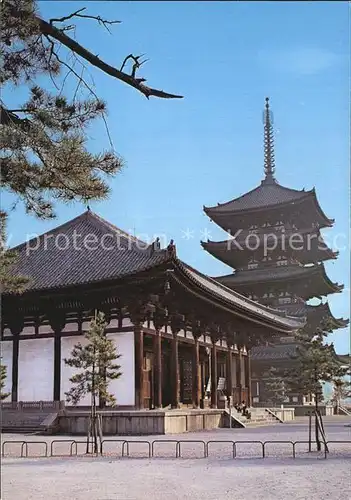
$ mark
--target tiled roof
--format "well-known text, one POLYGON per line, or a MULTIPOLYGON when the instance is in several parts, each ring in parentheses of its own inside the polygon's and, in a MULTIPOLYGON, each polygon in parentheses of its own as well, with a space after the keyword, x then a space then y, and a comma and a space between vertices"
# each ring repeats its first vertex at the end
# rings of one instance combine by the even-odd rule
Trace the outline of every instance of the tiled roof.
POLYGON ((278 331, 292 331, 302 326, 300 321, 287 316, 285 312, 271 309, 248 299, 188 266, 166 250, 158 250, 123 231, 88 210, 83 214, 27 243, 22 244, 14 249, 17 253, 18 257, 13 273, 30 277, 29 291, 53 289, 122 278, 165 263, 175 268, 174 276, 182 281, 183 286, 190 288, 195 286, 200 287, 203 295, 208 293, 211 300, 224 305, 232 312, 244 314, 247 318, 253 316, 259 321, 278 331))
POLYGON ((260 360, 287 360, 292 358, 296 353, 296 344, 278 344, 273 346, 257 346, 252 348, 250 352, 251 359, 255 361, 260 360))
POLYGON ((250 236, 248 232, 242 233, 238 237, 216 242, 214 241, 201 242, 202 247, 212 255, 233 268, 240 267, 240 263, 245 262, 250 254, 253 254, 268 248, 268 253, 274 251, 278 248, 284 249, 285 254, 293 253, 289 244, 291 235, 300 235, 304 237, 304 243, 299 244, 294 253, 300 263, 304 264, 331 259, 336 259, 338 252, 335 252, 329 248, 318 231, 309 230, 297 231, 287 231, 283 234, 275 232, 273 227, 270 232, 258 233, 250 236))
POLYGON ((162 263, 170 259, 169 253, 165 250, 151 252, 151 247, 111 224, 89 210, 81 215, 27 243, 22 244, 14 249, 18 256, 16 264, 11 272, 30 277, 29 290, 35 290, 63 287, 117 278, 144 270, 162 263))
POLYGON ((215 279, 224 284, 241 284, 255 282, 260 282, 283 279, 290 278, 298 278, 312 274, 316 271, 316 266, 305 267, 296 265, 296 266, 273 266, 262 269, 246 270, 242 270, 228 275, 216 277, 215 279))
POLYGON ((329 303, 326 301, 325 303, 321 303, 317 305, 304 304, 300 303, 281 305, 283 306, 278 306, 278 309, 286 311, 289 316, 298 317, 302 317, 307 316, 309 322, 315 324, 320 322, 324 318, 331 320, 335 328, 341 328, 345 327, 349 324, 349 320, 342 318, 335 318, 332 313, 330 309, 329 303))
POLYGON ((328 283, 332 286, 339 286, 332 283, 326 275, 324 265, 319 263, 318 265, 306 266, 291 265, 285 266, 277 266, 267 267, 263 269, 245 270, 241 270, 228 275, 216 277, 215 279, 223 284, 228 285, 242 284, 256 282, 261 282, 288 279, 298 279, 304 277, 309 277, 314 275, 321 276, 328 283))
POLYGON ((298 318, 292 318, 283 311, 279 311, 263 305, 245 297, 237 292, 222 285, 215 280, 204 275, 183 262, 180 262, 182 270, 189 279, 203 289, 208 291, 213 295, 225 300, 239 311, 246 312, 250 312, 259 317, 268 321, 272 321, 283 326, 297 329, 304 325, 298 318))
POLYGON ((316 252, 327 252, 329 258, 335 258, 339 252, 334 252, 328 247, 319 230, 315 229, 285 229, 283 233, 275 230, 274 225, 254 234, 249 233, 249 231, 242 231, 235 237, 220 241, 213 241, 201 242, 202 246, 209 251, 233 252, 237 251, 258 251, 256 248, 253 250, 253 246, 257 247, 256 242, 261 246, 266 245, 270 246, 273 243, 277 243, 281 249, 283 239, 287 244, 294 235, 300 235, 303 241, 297 251, 302 251, 306 250, 316 252), (252 237, 254 239, 255 245, 253 245, 252 237), (306 249, 306 243, 308 246, 306 249))
POLYGON ((313 191, 296 190, 284 187, 275 182, 267 183, 263 180, 262 183, 254 189, 243 195, 228 202, 212 207, 204 207, 205 212, 231 212, 254 209, 262 207, 266 207, 289 202, 305 198, 311 195, 313 191))

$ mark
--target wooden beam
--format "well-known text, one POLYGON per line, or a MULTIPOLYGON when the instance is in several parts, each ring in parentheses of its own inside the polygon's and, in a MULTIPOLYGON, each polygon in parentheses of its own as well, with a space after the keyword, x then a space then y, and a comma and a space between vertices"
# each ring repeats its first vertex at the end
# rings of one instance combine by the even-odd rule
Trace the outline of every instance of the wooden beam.
POLYGON ((157 329, 154 338, 153 336, 154 356, 154 379, 155 377, 154 385, 154 389, 155 399, 154 404, 155 408, 162 408, 162 335, 160 329, 157 329))
POLYGON ((218 377, 217 372, 217 350, 216 341, 214 338, 213 343, 211 355, 211 407, 213 408, 217 408, 218 401, 217 400, 217 381, 218 377))
POLYGON ((198 336, 193 334, 194 338, 193 352, 192 363, 193 383, 192 390, 192 403, 194 408, 199 408, 200 404, 201 394, 201 383, 200 364, 199 347, 198 336))
POLYGON ((59 331, 55 332, 54 343, 54 378, 53 399, 55 401, 61 401, 61 336, 59 331))
POLYGON ((144 335, 140 324, 136 324, 134 327, 134 337, 135 359, 135 404, 136 408, 140 409, 144 408, 144 372, 143 368, 144 356, 144 335))
POLYGON ((232 364, 233 357, 232 350, 230 346, 229 345, 226 355, 226 388, 227 398, 232 397, 233 389, 232 385, 233 373, 233 362, 232 364))
POLYGON ((12 396, 12 402, 17 402, 18 400, 18 371, 19 349, 19 336, 20 335, 16 334, 13 336, 12 351, 12 388, 11 392, 12 396))
POLYGON ((54 332, 54 364, 53 368, 54 372, 53 399, 55 401, 60 401, 61 397, 61 333, 64 328, 66 324, 66 315, 64 311, 59 310, 50 308, 46 314, 49 324, 54 332))

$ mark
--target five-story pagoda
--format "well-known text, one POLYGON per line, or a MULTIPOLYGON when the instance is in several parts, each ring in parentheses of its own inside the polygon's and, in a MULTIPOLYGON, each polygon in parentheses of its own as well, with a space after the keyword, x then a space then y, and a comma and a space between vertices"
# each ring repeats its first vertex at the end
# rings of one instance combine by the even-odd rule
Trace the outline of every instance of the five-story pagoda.
MULTIPOLYGON (((313 329, 323 318, 328 319, 334 329, 344 327, 348 324, 347 320, 334 318, 327 302, 316 305, 307 304, 308 299, 317 298, 342 291, 343 286, 332 282, 327 276, 323 262, 330 259, 336 259, 338 254, 327 246, 321 234, 321 229, 332 226, 334 221, 326 216, 319 205, 314 188, 309 191, 292 189, 281 186, 275 178, 274 138, 271 112, 269 108, 269 99, 266 98, 264 117, 264 178, 259 186, 245 194, 228 202, 212 207, 204 207, 204 211, 210 219, 232 236, 228 240, 217 242, 211 241, 201 242, 203 248, 216 258, 233 268, 233 274, 216 277, 219 282, 251 298, 271 307, 284 310, 291 316, 306 317, 307 327, 313 329)), ((293 345, 292 339, 285 339, 285 348, 281 345, 254 348, 252 352, 252 364, 254 387, 261 377, 256 365, 263 361, 266 368, 289 360, 293 345)), ((260 391, 258 386, 253 390, 258 400, 260 391)))

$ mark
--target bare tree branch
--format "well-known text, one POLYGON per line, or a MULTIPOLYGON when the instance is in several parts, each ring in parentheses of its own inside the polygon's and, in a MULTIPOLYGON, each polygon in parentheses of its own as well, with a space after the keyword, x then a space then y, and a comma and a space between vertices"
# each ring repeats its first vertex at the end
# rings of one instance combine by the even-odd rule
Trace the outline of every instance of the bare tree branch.
MULTIPOLYGON (((108 27, 108 25, 119 24, 122 22, 116 20, 112 21, 106 20, 104 19, 100 17, 102 16, 97 16, 81 14, 81 12, 85 11, 87 9, 84 7, 73 13, 67 16, 60 18, 54 18, 50 19, 50 23, 51 25, 55 22, 63 22, 74 17, 78 17, 82 18, 91 19, 98 21, 99 24, 101 24, 111 33, 108 27)), ((62 29, 66 29, 67 31, 67 28, 60 28, 62 29)))
POLYGON ((97 56, 94 55, 84 47, 74 40, 61 30, 40 18, 36 17, 42 34, 51 37, 60 42, 68 48, 87 61, 107 74, 133 87, 143 94, 148 98, 151 96, 168 99, 178 98, 182 98, 183 96, 172 94, 156 89, 144 85, 145 79, 143 78, 136 78, 121 71, 106 63, 97 56))

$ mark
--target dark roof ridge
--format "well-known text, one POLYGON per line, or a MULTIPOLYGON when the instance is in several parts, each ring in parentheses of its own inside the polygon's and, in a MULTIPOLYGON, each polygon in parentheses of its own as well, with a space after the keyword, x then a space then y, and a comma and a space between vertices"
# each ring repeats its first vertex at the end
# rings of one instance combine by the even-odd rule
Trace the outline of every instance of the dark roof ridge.
POLYGON ((47 235, 55 234, 76 224, 81 220, 85 218, 98 230, 101 231, 101 226, 111 231, 125 239, 137 244, 131 248, 136 251, 146 251, 150 246, 150 244, 139 239, 116 226, 89 209, 88 209, 76 217, 67 221, 62 224, 39 235, 31 239, 20 243, 11 249, 17 251, 34 241, 40 240, 47 235), (139 248, 138 244, 143 246, 143 248, 139 248))
POLYGON ((92 220, 93 220, 107 227, 106 228, 110 229, 115 232, 128 239, 130 239, 136 243, 140 243, 147 246, 149 245, 148 243, 142 240, 121 229, 115 225, 111 223, 96 213, 89 210, 87 214, 91 216, 92 220))
POLYGON ((54 234, 63 229, 63 228, 67 228, 74 224, 78 221, 85 218, 90 211, 91 210, 86 210, 86 211, 72 219, 69 220, 60 225, 42 233, 39 235, 29 240, 23 242, 10 249, 12 250, 16 250, 16 251, 20 250, 23 246, 27 245, 31 242, 35 241, 38 237, 40 239, 49 234, 54 234))
MULTIPOLYGON (((90 223, 93 224, 98 231, 101 231, 101 227, 105 228, 109 231, 111 231, 119 237, 133 244, 129 250, 140 252, 144 252, 150 249, 150 245, 149 243, 139 239, 127 232, 121 229, 100 216, 94 212, 88 211, 87 214, 90 223)), ((157 252, 161 252, 165 249, 161 249, 157 252)))

